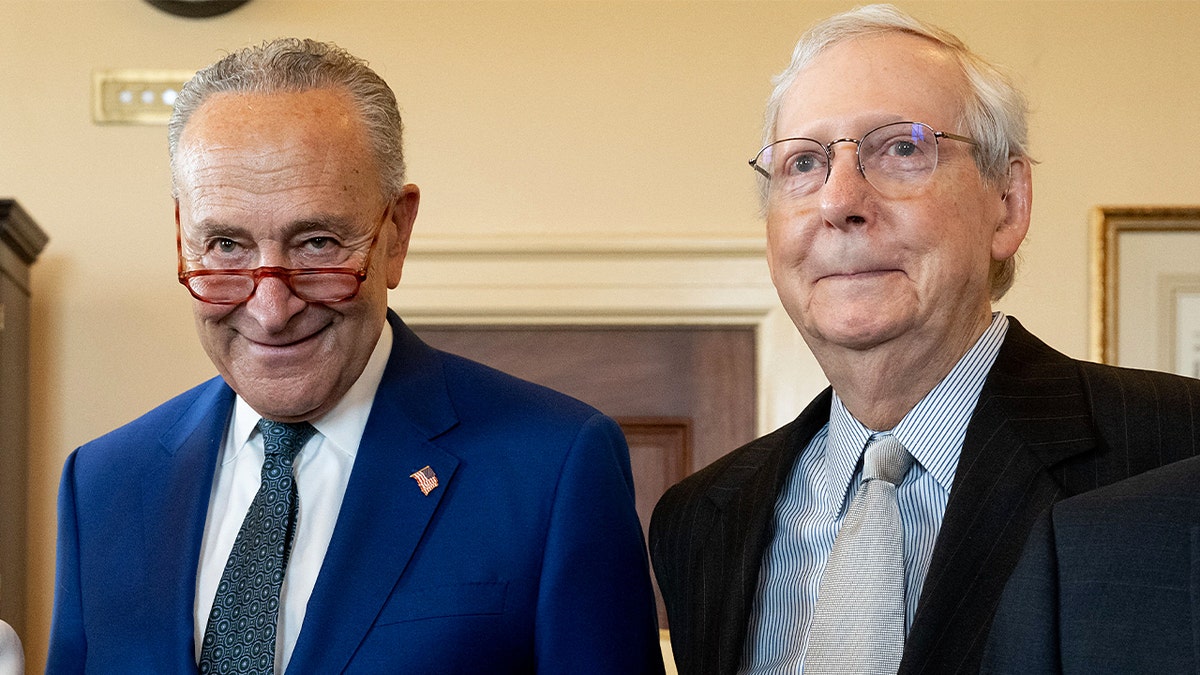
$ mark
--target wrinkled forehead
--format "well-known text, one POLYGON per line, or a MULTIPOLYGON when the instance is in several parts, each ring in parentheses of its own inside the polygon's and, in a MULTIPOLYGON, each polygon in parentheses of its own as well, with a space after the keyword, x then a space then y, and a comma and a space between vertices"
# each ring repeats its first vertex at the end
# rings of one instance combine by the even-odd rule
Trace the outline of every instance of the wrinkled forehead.
POLYGON ((267 94, 221 94, 206 102, 189 123, 180 140, 176 179, 181 223, 187 226, 206 222, 233 223, 240 221, 287 223, 328 220, 331 216, 360 223, 365 209, 373 209, 383 201, 379 179, 362 124, 339 92, 317 90, 295 93, 267 94))
MULTIPOLYGON (((354 161, 353 173, 373 167, 368 147, 365 126, 356 114, 349 95, 339 90, 316 89, 299 92, 248 93, 242 92, 222 92, 210 96, 190 118, 180 137, 175 164, 177 185, 182 189, 191 186, 196 172, 219 167, 231 170, 241 169, 270 181, 274 171, 300 165, 316 166, 336 156, 346 156, 354 161)), ((342 163, 335 163, 330 169, 340 169, 342 163)))
POLYGON ((827 47, 798 72, 783 98, 776 124, 776 138, 822 133, 854 136, 881 124, 901 120, 923 122, 939 130, 954 129, 962 115, 969 89, 964 71, 957 57, 941 44, 923 37, 901 32, 892 32, 846 39, 827 47))
POLYGON ((192 113, 180 136, 181 143, 194 136, 216 136, 249 137, 300 128, 316 127, 332 131, 353 126, 358 122, 351 96, 345 90, 330 88, 316 88, 297 91, 230 91, 213 93, 192 113))

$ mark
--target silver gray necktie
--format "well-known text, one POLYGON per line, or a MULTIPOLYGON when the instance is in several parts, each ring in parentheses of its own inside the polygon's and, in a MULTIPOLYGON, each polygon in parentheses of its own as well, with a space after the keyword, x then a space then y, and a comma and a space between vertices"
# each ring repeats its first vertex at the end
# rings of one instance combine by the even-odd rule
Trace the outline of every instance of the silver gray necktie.
POLYGON ((891 434, 872 437, 865 451, 861 485, 839 530, 822 579, 805 657, 804 672, 810 674, 847 673, 896 674, 900 663, 905 639, 905 581, 901 527, 896 489, 913 462, 911 455, 891 434))

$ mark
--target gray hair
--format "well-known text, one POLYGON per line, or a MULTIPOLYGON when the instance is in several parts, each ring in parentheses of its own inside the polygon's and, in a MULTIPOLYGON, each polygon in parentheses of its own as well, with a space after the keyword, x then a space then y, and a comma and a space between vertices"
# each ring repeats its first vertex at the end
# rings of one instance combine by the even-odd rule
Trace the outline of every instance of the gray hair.
MULTIPOLYGON (((930 40, 956 59, 962 70, 969 87, 962 113, 962 131, 977 141, 974 152, 975 161, 984 180, 993 186, 1002 186, 1007 182, 1009 161, 1013 158, 1029 158, 1027 147, 1027 100, 1005 73, 969 49, 962 40, 945 30, 912 17, 891 5, 882 4, 857 8, 831 17, 812 27, 801 37, 794 50, 789 66, 773 79, 774 88, 767 102, 763 135, 763 146, 774 141, 775 129, 784 98, 802 70, 827 49, 841 42, 859 37, 895 33, 906 33, 930 40)), ((993 263, 989 280, 993 300, 998 300, 1011 286, 1015 277, 1016 262, 1015 257, 993 263)))
POLYGON ((211 95, 224 92, 252 93, 300 92, 318 89, 341 89, 349 95, 366 129, 368 140, 379 168, 384 194, 397 195, 405 183, 405 166, 402 144, 403 125, 394 94, 384 80, 368 67, 367 63, 334 44, 305 39, 284 38, 269 41, 234 52, 198 72, 182 89, 177 98, 168 126, 168 142, 174 190, 177 196, 177 152, 179 139, 191 117, 211 95))

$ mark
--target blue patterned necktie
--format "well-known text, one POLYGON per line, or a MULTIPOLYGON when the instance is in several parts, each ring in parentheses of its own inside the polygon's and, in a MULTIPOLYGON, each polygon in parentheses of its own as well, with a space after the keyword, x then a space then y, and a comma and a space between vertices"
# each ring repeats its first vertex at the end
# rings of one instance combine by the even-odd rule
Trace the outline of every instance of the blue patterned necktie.
POLYGON ((265 453, 260 486, 241 526, 221 578, 207 624, 199 664, 201 673, 273 675, 274 667, 280 592, 294 533, 298 508, 298 494, 292 472, 294 457, 316 430, 308 423, 280 423, 262 419, 258 425, 263 437, 265 453))
POLYGON ((804 673, 815 675, 851 673, 860 674, 895 674, 901 662, 905 637, 905 584, 901 521, 898 508, 897 489, 913 463, 913 458, 892 434, 873 436, 865 450, 861 485, 851 504, 839 531, 821 581, 804 663, 804 673))

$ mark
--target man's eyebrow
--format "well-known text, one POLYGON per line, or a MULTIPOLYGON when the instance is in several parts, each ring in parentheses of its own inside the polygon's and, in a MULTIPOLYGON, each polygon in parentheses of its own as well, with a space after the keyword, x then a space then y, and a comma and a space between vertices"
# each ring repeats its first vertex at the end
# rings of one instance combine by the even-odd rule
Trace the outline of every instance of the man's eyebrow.
POLYGON ((245 237, 248 233, 245 228, 222 222, 210 221, 202 221, 189 228, 193 234, 206 237, 219 237, 238 238, 245 237))
POLYGON ((354 221, 345 217, 331 216, 319 216, 311 218, 291 222, 282 229, 286 236, 318 230, 327 230, 337 232, 346 232, 354 229, 354 221))
MULTIPOLYGON (((354 220, 338 216, 318 216, 295 221, 284 225, 279 231, 279 235, 284 238, 289 238, 308 232, 325 230, 337 233, 353 232, 354 228, 354 220)), ((194 236, 240 238, 258 238, 248 228, 220 221, 201 221, 190 228, 194 236)))

